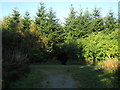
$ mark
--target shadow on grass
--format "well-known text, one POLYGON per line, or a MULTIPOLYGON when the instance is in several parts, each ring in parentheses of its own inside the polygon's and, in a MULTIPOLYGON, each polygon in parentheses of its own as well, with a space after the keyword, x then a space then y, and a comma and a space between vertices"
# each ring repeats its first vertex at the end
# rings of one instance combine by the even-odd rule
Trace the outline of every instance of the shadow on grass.
MULTIPOLYGON (((31 73, 26 76, 28 77, 25 77, 18 81, 14 83, 11 87, 18 88, 42 88, 43 86, 42 87, 42 82, 48 78, 49 76, 42 72, 40 72, 41 69, 45 71, 54 72, 53 77, 56 77, 56 75, 62 73, 60 74, 72 75, 70 76, 78 82, 78 84, 76 88, 118 88, 118 86, 115 82, 114 74, 109 72, 105 72, 97 70, 93 67, 80 66, 76 65, 65 65, 67 66, 63 65, 34 65, 31 67, 32 69, 31 73)), ((48 88, 50 87, 45 87, 48 88)))
POLYGON ((114 82, 116 82, 115 79, 115 74, 114 73, 99 71, 101 70, 95 70, 95 68, 94 67, 90 67, 83 66, 79 67, 80 68, 76 67, 68 68, 69 71, 72 75, 74 79, 79 81, 80 83, 79 87, 82 88, 118 88, 118 85, 114 82))

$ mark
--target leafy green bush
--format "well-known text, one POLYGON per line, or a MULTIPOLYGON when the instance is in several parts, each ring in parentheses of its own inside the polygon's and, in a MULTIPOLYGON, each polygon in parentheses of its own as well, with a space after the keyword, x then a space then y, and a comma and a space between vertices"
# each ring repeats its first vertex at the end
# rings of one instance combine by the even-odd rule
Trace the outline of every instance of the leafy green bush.
POLYGON ((75 40, 70 37, 68 37, 65 41, 62 47, 62 49, 66 52, 69 59, 75 59, 77 54, 77 45, 76 40, 75 40))
POLYGON ((82 48, 83 50, 81 42, 79 42, 75 39, 69 36, 68 36, 64 42, 61 47, 62 51, 64 51, 67 55, 69 62, 70 63, 75 63, 73 64, 77 63, 75 64, 79 63, 79 60, 77 59, 83 59, 83 57, 82 53, 83 55, 82 48))
POLYGON ((48 54, 43 50, 37 49, 33 49, 35 50, 30 50, 32 51, 28 54, 30 59, 29 62, 32 63, 38 63, 46 61, 48 57, 48 54))
POLYGON ((104 60, 106 56, 107 57, 117 58, 118 56, 118 46, 117 33, 117 29, 116 31, 112 33, 107 35, 101 32, 89 34, 88 37, 87 37, 82 40, 83 48, 84 56, 87 61, 92 64, 97 62, 101 60, 104 60))

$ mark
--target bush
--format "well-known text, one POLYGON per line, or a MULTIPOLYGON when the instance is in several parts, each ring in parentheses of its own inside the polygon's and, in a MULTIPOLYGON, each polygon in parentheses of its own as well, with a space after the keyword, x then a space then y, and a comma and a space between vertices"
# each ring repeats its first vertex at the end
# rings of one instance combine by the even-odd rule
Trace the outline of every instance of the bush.
POLYGON ((25 75, 23 74, 29 71, 29 64, 27 62, 28 60, 27 55, 26 55, 22 53, 20 52, 22 51, 16 50, 9 50, 11 49, 7 50, 4 49, 3 52, 3 65, 2 63, 3 69, 2 67, 3 71, 3 74, 2 72, 3 76, 2 74, 3 78, 3 88, 8 88, 11 82, 12 82, 18 79, 23 75, 25 75))
POLYGON ((72 39, 73 38, 69 38, 66 40, 65 41, 62 47, 62 49, 67 55, 69 60, 70 59, 76 59, 77 58, 76 54, 77 56, 77 52, 78 48, 77 50, 77 44, 76 40, 72 39))
POLYGON ((84 54, 83 54, 87 62, 92 63, 90 64, 94 64, 102 60, 105 60, 106 57, 115 58, 119 57, 118 56, 118 45, 117 34, 117 30, 111 34, 107 35, 101 32, 95 33, 91 33, 93 34, 88 35, 88 37, 84 38, 82 42, 83 46, 83 50, 84 54))
POLYGON ((60 45, 55 47, 55 51, 54 54, 58 57, 58 61, 59 59, 62 63, 63 64, 67 64, 65 63, 72 64, 78 64, 79 63, 80 65, 79 60, 84 59, 82 53, 83 48, 82 47, 81 40, 77 40, 73 38, 68 36, 68 38, 67 36, 65 41, 63 41, 65 42, 60 45))
POLYGON ((83 48, 81 42, 81 40, 78 40, 71 37, 67 37, 67 38, 62 46, 62 50, 66 53, 69 61, 74 63, 79 62, 79 60, 83 59, 83 54, 82 56, 83 50, 82 52, 83 48))
POLYGON ((30 59, 29 60, 30 63, 38 63, 46 61, 48 58, 48 53, 44 51, 46 50, 39 49, 34 49, 30 51, 29 54, 28 54, 30 59))

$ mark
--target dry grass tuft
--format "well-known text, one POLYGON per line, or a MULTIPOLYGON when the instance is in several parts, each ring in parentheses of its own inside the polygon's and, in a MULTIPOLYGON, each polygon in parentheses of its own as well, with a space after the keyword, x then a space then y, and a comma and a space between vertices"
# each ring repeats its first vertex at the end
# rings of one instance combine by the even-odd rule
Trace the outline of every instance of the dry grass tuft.
POLYGON ((108 59, 106 59, 106 60, 102 62, 102 68, 105 70, 113 70, 118 71, 118 69, 120 62, 117 61, 119 60, 114 60, 110 58, 108 59))

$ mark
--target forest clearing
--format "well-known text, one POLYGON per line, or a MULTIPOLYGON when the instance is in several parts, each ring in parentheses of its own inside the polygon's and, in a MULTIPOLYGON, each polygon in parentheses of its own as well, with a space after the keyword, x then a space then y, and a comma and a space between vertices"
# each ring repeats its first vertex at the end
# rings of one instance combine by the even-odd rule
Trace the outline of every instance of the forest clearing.
POLYGON ((84 10, 81 9, 77 12, 71 3, 70 8, 69 14, 67 18, 65 18, 65 22, 61 24, 54 11, 53 8, 47 9, 44 3, 39 3, 39 6, 36 12, 34 19, 30 17, 29 11, 26 11, 24 15, 21 15, 18 9, 14 8, 12 13, 10 15, 3 17, 3 20, 0 20, 0 28, 2 31, 2 87, 5 88, 64 88, 120 88, 120 51, 119 47, 120 35, 120 20, 114 16, 114 12, 110 9, 107 14, 107 15, 103 17, 99 8, 93 8, 91 12, 87 8, 84 10))

